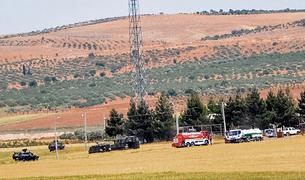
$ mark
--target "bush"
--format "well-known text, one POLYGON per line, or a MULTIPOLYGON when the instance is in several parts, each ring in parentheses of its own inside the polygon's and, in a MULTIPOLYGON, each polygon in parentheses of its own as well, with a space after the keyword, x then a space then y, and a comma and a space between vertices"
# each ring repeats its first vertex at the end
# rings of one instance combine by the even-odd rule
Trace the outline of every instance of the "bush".
POLYGON ((186 89, 185 92, 185 94, 193 94, 197 92, 192 89, 186 89))
POLYGON ((14 148, 23 147, 36 146, 47 145, 50 143, 46 142, 34 141, 27 140, 25 141, 12 141, 1 143, 0 144, 0 148, 14 148))
POLYGON ((101 72, 100 75, 100 77, 104 77, 106 74, 103 72, 101 72))
POLYGON ((94 53, 89 53, 88 56, 90 58, 94 58, 95 57, 94 53))
MULTIPOLYGON (((90 131, 92 132, 88 132, 87 135, 87 140, 89 141, 93 141, 102 140, 104 137, 104 133, 101 131, 90 131)), ((76 130, 74 133, 74 138, 75 137, 80 140, 85 140, 85 134, 84 130, 80 129, 81 130, 76 130)), ((69 137, 73 137, 72 135, 69 135, 69 137)))
POLYGON ((30 82, 29 85, 31 87, 37 87, 37 83, 36 80, 34 80, 30 82))
POLYGON ((4 102, 0 102, 0 108, 2 108, 6 106, 4 102))
POLYGON ((168 96, 177 96, 177 94, 175 90, 173 89, 169 89, 167 93, 168 96))
POLYGON ((91 76, 95 76, 96 74, 96 70, 90 70, 89 72, 91 76))
POLYGON ((26 86, 27 84, 25 81, 21 81, 20 84, 22 86, 26 86))
POLYGON ((54 82, 58 81, 56 77, 51 77, 51 80, 54 82))
POLYGON ((46 84, 51 82, 52 80, 52 78, 47 76, 44 78, 44 83, 46 84))
POLYGON ((96 61, 96 66, 103 67, 105 67, 105 63, 100 61, 98 61, 97 63, 96 61))
POLYGON ((76 136, 72 133, 65 133, 59 136, 60 139, 67 139, 72 140, 76 139, 76 136))
POLYGON ((94 132, 89 132, 87 135, 87 137, 89 141, 93 141, 102 140, 104 137, 104 135, 102 131, 92 131, 94 132))

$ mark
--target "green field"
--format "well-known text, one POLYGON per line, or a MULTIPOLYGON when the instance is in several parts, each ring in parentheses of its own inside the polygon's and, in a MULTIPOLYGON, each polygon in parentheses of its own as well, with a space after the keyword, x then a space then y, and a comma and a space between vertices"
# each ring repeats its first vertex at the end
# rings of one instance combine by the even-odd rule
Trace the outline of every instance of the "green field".
POLYGON ((29 148, 41 157, 39 161, 33 162, 14 162, 11 158, 12 152, 20 149, 0 149, 0 178, 17 178, 40 179, 55 176, 59 179, 123 179, 302 179, 305 175, 305 136, 297 136, 282 139, 266 140, 262 142, 256 142, 240 144, 224 144, 220 139, 212 146, 197 147, 177 149, 171 147, 170 143, 159 143, 144 145, 139 149, 135 150, 117 151, 101 154, 96 154, 88 155, 84 150, 84 145, 68 145, 66 150, 60 152, 60 160, 55 160, 55 153, 49 153, 46 146, 35 147, 29 148))

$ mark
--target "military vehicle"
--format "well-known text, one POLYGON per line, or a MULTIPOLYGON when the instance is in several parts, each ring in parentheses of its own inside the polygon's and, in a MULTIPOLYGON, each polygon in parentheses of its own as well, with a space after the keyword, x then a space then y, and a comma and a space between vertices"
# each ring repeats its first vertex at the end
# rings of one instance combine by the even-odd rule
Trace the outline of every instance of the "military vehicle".
POLYGON ((101 153, 111 151, 111 145, 109 144, 98 144, 90 147, 88 152, 90 153, 88 154, 95 153, 101 153))
POLYGON ((114 140, 114 144, 110 145, 111 144, 98 144, 89 148, 89 154, 94 153, 99 153, 112 151, 117 150, 132 149, 136 149, 140 148, 140 143, 138 137, 134 136, 121 136, 123 137, 118 137, 114 140))
POLYGON ((20 152, 14 152, 12 156, 12 158, 16 161, 34 161, 39 159, 39 156, 37 155, 35 155, 31 152, 26 149, 22 149, 22 151, 20 152))
MULTIPOLYGON (((56 150, 56 144, 55 140, 51 142, 48 147, 50 151, 51 152, 56 150)), ((65 147, 65 145, 61 142, 57 140, 57 146, 58 150, 63 150, 65 147)))

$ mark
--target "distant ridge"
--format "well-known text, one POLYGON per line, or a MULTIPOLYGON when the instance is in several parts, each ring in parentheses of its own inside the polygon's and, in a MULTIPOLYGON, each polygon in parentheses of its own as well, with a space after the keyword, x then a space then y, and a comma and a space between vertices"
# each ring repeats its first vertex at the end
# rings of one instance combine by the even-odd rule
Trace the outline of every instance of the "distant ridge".
POLYGON ((253 9, 249 10, 249 9, 236 10, 230 9, 229 11, 225 11, 222 9, 219 10, 219 11, 211 9, 210 11, 206 11, 196 12, 196 14, 209 15, 239 15, 256 14, 263 14, 280 13, 292 13, 305 12, 305 9, 293 9, 285 8, 287 9, 275 10, 264 10, 260 9, 260 10, 253 9))
POLYGON ((4 39, 9 38, 16 37, 33 36, 37 35, 42 34, 59 31, 64 29, 68 29, 78 27, 92 25, 101 23, 105 23, 114 21, 127 18, 127 16, 123 16, 119 17, 113 17, 100 19, 85 21, 71 24, 59 26, 54 27, 50 28, 45 28, 47 29, 33 31, 25 33, 21 33, 5 35, 0 36, 0 39, 4 39))

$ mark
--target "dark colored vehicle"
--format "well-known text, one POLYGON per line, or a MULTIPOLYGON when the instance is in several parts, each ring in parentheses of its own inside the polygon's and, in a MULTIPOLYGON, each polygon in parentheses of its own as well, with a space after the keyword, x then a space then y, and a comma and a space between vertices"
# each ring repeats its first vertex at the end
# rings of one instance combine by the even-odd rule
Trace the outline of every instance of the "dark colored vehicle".
POLYGON ((13 153, 12 158, 16 161, 34 161, 39 159, 39 156, 38 155, 34 155, 32 152, 28 151, 26 150, 28 149, 22 149, 22 151, 20 152, 15 152, 13 153))
POLYGON ((115 140, 114 139, 114 144, 111 146, 111 150, 115 150, 132 149, 136 149, 140 148, 140 144, 139 139, 135 136, 129 136, 125 137, 120 137, 115 140))
POLYGON ((89 154, 94 153, 107 152, 115 150, 133 149, 137 149, 140 148, 140 143, 138 137, 134 136, 122 136, 124 137, 119 137, 114 140, 114 144, 113 145, 107 144, 98 144, 89 148, 89 154))
MULTIPOLYGON (((55 139, 54 141, 50 143, 48 147, 50 151, 51 152, 56 150, 56 144, 55 139)), ((64 150, 65 146, 63 143, 57 140, 57 146, 58 150, 64 150)))
POLYGON ((100 153, 107 152, 111 151, 111 145, 109 144, 98 144, 94 146, 91 146, 89 149, 89 154, 94 153, 100 153))

